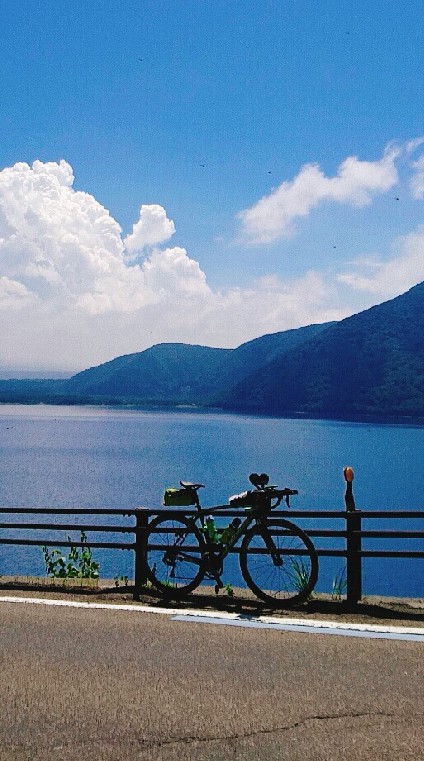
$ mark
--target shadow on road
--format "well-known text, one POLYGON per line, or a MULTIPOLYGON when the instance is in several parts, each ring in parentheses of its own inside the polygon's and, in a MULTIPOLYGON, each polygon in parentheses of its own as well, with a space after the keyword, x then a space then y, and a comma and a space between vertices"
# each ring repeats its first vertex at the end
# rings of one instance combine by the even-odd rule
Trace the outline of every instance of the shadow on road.
POLYGON ((299 606, 283 610, 273 608, 255 598, 251 598, 243 591, 236 590, 233 596, 221 593, 217 595, 209 588, 200 588, 183 600, 166 600, 151 588, 144 588, 134 601, 134 587, 130 585, 117 587, 113 585, 107 586, 104 581, 97 588, 76 587, 50 584, 43 584, 41 579, 34 583, 25 583, 3 578, 0 582, 0 595, 10 591, 31 596, 43 594, 43 597, 117 603, 140 603, 156 608, 212 610, 243 615, 256 616, 300 617, 314 619, 349 621, 360 623, 400 624, 412 626, 417 625, 424 625, 424 601, 406 600, 402 598, 365 598, 353 609, 348 610, 346 600, 335 600, 323 595, 315 595, 307 602, 299 606))

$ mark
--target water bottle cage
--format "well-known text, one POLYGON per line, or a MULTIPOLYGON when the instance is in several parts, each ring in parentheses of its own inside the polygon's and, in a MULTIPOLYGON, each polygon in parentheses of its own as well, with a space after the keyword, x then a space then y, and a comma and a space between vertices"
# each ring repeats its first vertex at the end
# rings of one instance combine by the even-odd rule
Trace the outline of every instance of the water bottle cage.
POLYGON ((241 523, 240 518, 234 518, 231 522, 228 527, 223 530, 220 535, 220 541, 223 545, 227 545, 231 544, 231 543, 234 538, 241 523))
POLYGON ((202 532, 203 532, 207 540, 211 542, 216 544, 220 542, 220 538, 216 527, 215 522, 212 516, 207 516, 205 520, 205 524, 202 528, 202 532))

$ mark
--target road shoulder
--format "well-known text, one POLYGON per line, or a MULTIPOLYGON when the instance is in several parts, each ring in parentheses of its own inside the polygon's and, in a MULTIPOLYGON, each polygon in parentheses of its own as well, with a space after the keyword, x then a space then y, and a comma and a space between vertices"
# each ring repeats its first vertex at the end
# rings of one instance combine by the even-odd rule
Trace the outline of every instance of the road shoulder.
POLYGON ((314 595, 311 600, 298 607, 286 610, 276 610, 243 594, 241 590, 235 590, 233 595, 221 594, 217 596, 208 588, 201 588, 184 600, 176 602, 175 600, 165 601, 151 589, 143 589, 137 600, 134 600, 134 589, 131 585, 116 587, 111 580, 101 580, 98 587, 89 588, 47 584, 43 578, 27 583, 16 581, 16 577, 1 577, 0 582, 0 597, 9 596, 21 598, 32 598, 130 606, 142 605, 154 611, 158 609, 173 610, 183 613, 188 610, 200 611, 216 614, 232 614, 256 618, 302 619, 309 622, 321 622, 378 626, 415 627, 424 628, 424 599, 376 597, 366 597, 352 610, 348 610, 344 600, 334 600, 328 595, 314 595))

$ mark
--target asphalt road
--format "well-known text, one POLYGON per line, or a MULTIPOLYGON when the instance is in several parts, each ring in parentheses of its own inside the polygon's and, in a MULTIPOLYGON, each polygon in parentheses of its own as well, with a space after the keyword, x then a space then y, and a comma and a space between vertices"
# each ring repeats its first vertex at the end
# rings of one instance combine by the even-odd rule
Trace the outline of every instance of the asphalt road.
POLYGON ((219 761, 328 761, 333 759, 379 761, 418 761, 424 758, 423 710, 424 706, 423 645, 416 642, 373 640, 182 622, 157 614, 0 603, 0 761, 66 761, 89 758, 97 761, 168 760, 219 761))

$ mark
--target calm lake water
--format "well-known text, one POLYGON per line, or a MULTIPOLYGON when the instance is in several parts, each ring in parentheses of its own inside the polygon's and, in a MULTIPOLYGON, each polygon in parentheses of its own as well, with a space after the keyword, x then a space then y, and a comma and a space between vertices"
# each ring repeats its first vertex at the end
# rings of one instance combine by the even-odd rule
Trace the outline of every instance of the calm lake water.
MULTIPOLYGON (((292 499, 292 508, 302 510, 344 510, 343 466, 350 465, 355 471, 354 494, 357 508, 363 510, 422 510, 424 485, 424 428, 404 425, 381 425, 298 419, 280 419, 193 412, 148 412, 139 410, 81 407, 0 405, 0 505, 6 507, 160 507, 164 488, 177 485, 180 479, 200 481, 206 485, 201 494, 203 506, 226 504, 230 495, 249 488, 247 477, 250 472, 268 472, 272 483, 299 489, 299 496, 292 499)), ((365 559, 363 569, 363 593, 424 597, 424 560, 365 559)), ((0 545, 0 574, 43 574, 45 570, 40 548, 6 547, 0 545)), ((102 577, 111 578, 119 573, 133 576, 132 552, 103 550, 96 553, 102 577)), ((331 592, 332 577, 343 567, 343 559, 320 559, 320 575, 317 589, 331 592)), ((364 528, 408 529, 423 530, 423 522, 402 520, 367 522, 364 528)), ((424 540, 396 541, 397 548, 423 550, 424 540)), ((375 539, 364 543, 364 548, 393 549, 392 539, 377 544, 375 539)), ((298 522, 306 528, 323 528, 323 521, 298 522)), ((316 546, 329 547, 328 540, 316 539, 316 546)), ((11 521, 12 517, 4 514, 0 521, 11 521)), ((31 521, 42 521, 43 517, 38 516, 31 521)), ((4 528, 2 536, 11 536, 4 528)), ((224 581, 237 581, 227 576, 224 581)), ((342 528, 342 523, 330 527, 342 528)))

